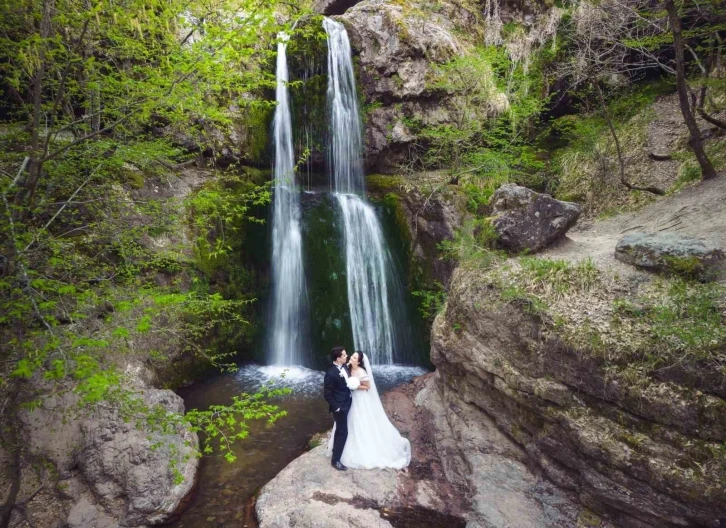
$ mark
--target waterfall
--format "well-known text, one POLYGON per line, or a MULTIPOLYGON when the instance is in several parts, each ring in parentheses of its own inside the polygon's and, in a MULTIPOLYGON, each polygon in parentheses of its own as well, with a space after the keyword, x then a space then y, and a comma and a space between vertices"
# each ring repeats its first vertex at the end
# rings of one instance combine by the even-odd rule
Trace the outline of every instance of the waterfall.
POLYGON ((381 226, 372 207, 356 195, 335 194, 342 212, 346 253, 347 284, 348 298, 355 348, 367 352, 376 364, 392 364, 394 360, 393 352, 394 344, 393 327, 389 304, 389 297, 387 273, 390 267, 390 257, 384 241, 381 226))
POLYGON ((331 185, 335 192, 344 193, 362 193, 364 186, 363 170, 361 157, 363 152, 362 125, 360 119, 350 43, 344 25, 326 17, 323 22, 327 36, 328 48, 328 81, 327 96, 330 114, 329 166, 332 174, 331 185))
POLYGON ((271 304, 267 359, 273 365, 303 365, 308 363, 309 352, 305 337, 306 293, 302 254, 302 240, 300 227, 301 213, 298 189, 295 184, 292 128, 288 89, 288 70, 286 54, 288 36, 281 34, 277 50, 276 77, 276 106, 273 124, 273 137, 275 152, 273 171, 274 182, 273 215, 273 237, 271 304))
POLYGON ((394 312, 400 312, 403 304, 403 295, 380 223, 372 206, 361 197, 364 191, 362 124, 360 119, 350 43, 344 25, 327 18, 323 22, 328 44, 328 84, 327 95, 330 114, 329 165, 331 173, 331 184, 340 208, 343 222, 346 262, 348 299, 355 349, 366 352, 375 364, 390 364, 403 359, 403 350, 396 350, 411 344, 401 342, 400 335, 406 332, 406 324, 400 325, 398 337, 394 332, 394 312))

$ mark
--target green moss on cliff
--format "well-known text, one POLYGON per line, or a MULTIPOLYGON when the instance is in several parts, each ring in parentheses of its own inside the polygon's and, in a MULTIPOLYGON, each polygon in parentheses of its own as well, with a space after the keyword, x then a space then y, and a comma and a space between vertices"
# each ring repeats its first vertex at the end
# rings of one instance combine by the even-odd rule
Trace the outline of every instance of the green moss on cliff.
POLYGON ((372 174, 365 177, 367 192, 374 197, 380 197, 388 193, 398 193, 409 186, 403 176, 395 175, 372 174))

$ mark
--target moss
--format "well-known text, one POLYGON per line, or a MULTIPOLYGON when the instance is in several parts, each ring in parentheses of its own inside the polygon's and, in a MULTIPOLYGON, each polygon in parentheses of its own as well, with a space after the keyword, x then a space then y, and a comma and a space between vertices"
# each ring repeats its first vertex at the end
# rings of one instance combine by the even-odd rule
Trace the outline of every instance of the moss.
POLYGON ((270 126, 274 113, 274 106, 266 105, 255 105, 247 106, 240 119, 240 124, 244 131, 241 148, 241 151, 247 153, 248 161, 256 165, 268 165, 270 161, 268 153, 268 141, 270 126))
POLYGON ((395 225, 400 236, 407 246, 410 246, 411 236, 409 229, 407 217, 401 197, 397 194, 392 192, 389 192, 384 195, 382 202, 384 206, 386 206, 392 215, 395 221, 395 225))
POLYGON ((669 273, 689 279, 697 279, 703 275, 704 269, 702 262, 696 256, 685 257, 665 256, 663 260, 669 273))
POLYGON ((326 441, 328 437, 327 432, 323 432, 321 433, 317 433, 308 439, 307 446, 308 450, 311 450, 321 445, 326 441))
POLYGON ((256 167, 246 166, 241 168, 241 171, 250 182, 255 185, 263 185, 270 181, 272 177, 272 173, 271 169, 261 169, 256 167))
POLYGON ((133 189, 139 189, 143 188, 145 181, 144 175, 139 171, 128 170, 124 171, 124 175, 126 184, 133 189))
POLYGON ((366 187, 369 194, 374 196, 381 196, 387 193, 395 192, 399 192, 404 188, 405 182, 405 178, 397 175, 387 175, 376 174, 372 175, 366 176, 366 187))
POLYGON ((344 343, 352 343, 352 331, 348 301, 345 255, 341 221, 336 201, 328 195, 317 195, 303 201, 302 231, 304 254, 304 266, 307 277, 308 304, 310 316, 310 340, 312 348, 320 355, 317 359, 322 363, 324 353, 337 344, 344 343))

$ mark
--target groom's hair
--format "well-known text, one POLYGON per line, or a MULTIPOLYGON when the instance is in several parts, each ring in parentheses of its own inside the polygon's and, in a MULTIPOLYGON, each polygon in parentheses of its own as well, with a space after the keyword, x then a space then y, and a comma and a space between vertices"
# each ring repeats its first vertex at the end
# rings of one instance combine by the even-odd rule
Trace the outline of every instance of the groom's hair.
POLYGON ((345 347, 341 346, 336 346, 331 349, 330 356, 331 360, 334 362, 340 357, 345 349, 345 347))

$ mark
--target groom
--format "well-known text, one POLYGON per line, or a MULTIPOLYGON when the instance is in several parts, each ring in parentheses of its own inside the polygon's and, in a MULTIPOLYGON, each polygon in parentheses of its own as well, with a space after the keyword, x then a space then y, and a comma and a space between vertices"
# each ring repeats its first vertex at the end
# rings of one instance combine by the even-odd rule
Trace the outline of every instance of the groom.
POLYGON ((324 396, 329 405, 329 412, 333 413, 336 426, 332 456, 332 465, 335 469, 343 471, 347 469, 340 460, 348 435, 347 417, 351 407, 352 395, 347 386, 347 381, 349 374, 345 365, 348 357, 344 347, 336 346, 331 349, 330 356, 333 364, 328 367, 324 379, 324 396))

